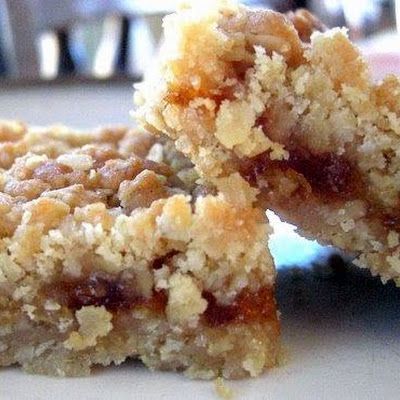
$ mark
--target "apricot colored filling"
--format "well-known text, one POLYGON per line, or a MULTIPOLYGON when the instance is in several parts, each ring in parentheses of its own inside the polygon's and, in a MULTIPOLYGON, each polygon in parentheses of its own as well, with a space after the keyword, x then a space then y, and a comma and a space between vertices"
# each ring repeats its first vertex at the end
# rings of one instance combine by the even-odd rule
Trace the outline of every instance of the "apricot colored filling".
POLYGON ((271 160, 268 151, 254 158, 245 160, 242 164, 241 171, 242 176, 252 185, 256 186, 259 178, 264 178, 274 170, 278 170, 286 172, 289 170, 293 171, 298 176, 298 180, 301 185, 306 187, 306 192, 310 189, 314 194, 323 199, 329 200, 336 199, 349 200, 357 198, 366 190, 358 172, 354 166, 344 157, 329 153, 313 154, 304 148, 296 147, 296 149, 290 151, 290 156, 288 160, 271 160))
POLYGON ((134 284, 117 276, 116 277, 101 273, 103 274, 93 274, 86 278, 69 280, 53 283, 44 289, 46 295, 58 302, 61 305, 75 311, 87 306, 103 306, 109 311, 115 312, 120 311, 126 311, 138 306, 142 306, 147 307, 157 312, 163 312, 167 302, 167 298, 164 292, 156 292, 155 290, 150 298, 146 298, 137 294, 134 284))
POLYGON ((179 251, 173 250, 165 255, 156 259, 152 262, 152 269, 155 270, 161 269, 163 266, 164 265, 168 265, 174 256, 179 254, 179 251))
POLYGON ((271 287, 263 287, 257 293, 252 293, 247 290, 243 290, 237 297, 231 305, 222 305, 218 303, 213 295, 208 292, 204 292, 203 297, 208 301, 208 306, 204 314, 204 318, 207 324, 214 327, 230 324, 239 323, 249 323, 257 321, 273 320, 277 321, 276 312, 276 304, 274 298, 274 291, 271 287))
MULTIPOLYGON (((164 99, 166 103, 178 105, 184 107, 188 106, 191 101, 197 98, 205 98, 210 99, 214 101, 218 109, 222 102, 226 100, 233 100, 235 97, 233 88, 228 86, 226 87, 216 89, 208 88, 204 86, 199 89, 194 89, 193 87, 185 86, 176 86, 171 85, 169 89, 168 94, 164 99)), ((243 77, 239 77, 239 80, 244 78, 243 77)))
MULTIPOLYGON (((167 293, 163 291, 153 291, 149 298, 138 295, 133 282, 102 273, 100 274, 93 274, 86 278, 69 280, 53 283, 42 290, 45 294, 56 301, 61 305, 75 311, 87 306, 104 306, 108 311, 116 313, 130 310, 140 306, 160 314, 164 313, 168 300, 167 293)), ((273 288, 263 287, 258 292, 252 293, 244 289, 230 305, 219 304, 211 292, 203 291, 203 297, 209 302, 203 316, 203 320, 206 325, 212 327, 218 327, 230 324, 245 323, 252 323, 258 321, 277 321, 273 288)))
POLYGON ((381 205, 375 203, 368 193, 368 189, 362 178, 361 174, 353 164, 343 156, 339 156, 332 153, 313 154, 302 146, 297 146, 294 150, 290 150, 290 156, 288 160, 271 160, 268 151, 253 158, 242 161, 240 169, 241 174, 252 186, 257 187, 259 180, 267 181, 273 192, 274 184, 282 179, 282 174, 291 180, 297 182, 298 188, 294 194, 303 199, 313 196, 324 203, 329 203, 361 199, 368 204, 367 217, 379 221, 386 230, 393 230, 400 231, 400 215, 392 209, 383 209, 381 205))

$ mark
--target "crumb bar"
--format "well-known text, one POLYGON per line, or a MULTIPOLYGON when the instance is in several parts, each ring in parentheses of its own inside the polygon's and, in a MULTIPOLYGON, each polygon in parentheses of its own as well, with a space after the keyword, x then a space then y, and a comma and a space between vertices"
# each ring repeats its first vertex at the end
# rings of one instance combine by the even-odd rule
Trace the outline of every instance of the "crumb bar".
POLYGON ((203 177, 219 186, 218 181, 240 176, 242 188, 247 184, 258 191, 257 197, 261 207, 272 209, 287 221, 295 224, 304 235, 341 248, 358 255, 358 264, 369 268, 385 280, 394 279, 400 284, 400 135, 400 79, 392 75, 377 84, 372 80, 366 63, 359 51, 349 40, 345 28, 328 30, 314 17, 305 11, 284 15, 268 10, 253 10, 224 0, 207 9, 198 4, 167 17, 165 21, 165 44, 162 50, 160 67, 138 89, 135 97, 138 107, 135 114, 139 121, 154 133, 164 133, 174 140, 178 149, 190 157, 203 177))
POLYGON ((232 203, 214 188, 196 184, 197 177, 190 163, 180 156, 168 142, 157 141, 148 134, 122 128, 103 129, 91 132, 78 132, 64 127, 30 128, 21 123, 2 121, 0 125, 0 366, 19 364, 28 372, 60 376, 88 375, 93 365, 119 364, 128 358, 140 358, 150 369, 181 370, 191 377, 209 379, 219 376, 237 378, 257 375, 275 364, 279 345, 279 324, 274 296, 275 273, 271 257, 267 250, 268 225, 262 212, 254 208, 244 198, 232 203))

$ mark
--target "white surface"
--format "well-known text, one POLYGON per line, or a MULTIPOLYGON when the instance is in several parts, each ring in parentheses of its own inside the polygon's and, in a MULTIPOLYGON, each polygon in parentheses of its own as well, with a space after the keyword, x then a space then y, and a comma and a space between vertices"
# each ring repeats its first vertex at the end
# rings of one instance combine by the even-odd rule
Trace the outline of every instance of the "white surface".
MULTIPOLYGON (((236 393, 235 399, 302 400, 341 400, 398 399, 400 395, 399 367, 400 363, 400 291, 391 285, 383 286, 376 280, 364 276, 358 271, 336 277, 328 267, 310 269, 288 269, 279 271, 278 284, 279 307, 282 313, 283 340, 289 357, 282 367, 275 369, 258 379, 227 383, 236 393)), ((31 400, 54 399, 60 400, 145 399, 217 399, 213 384, 209 382, 193 382, 178 374, 166 373, 151 373, 137 363, 130 363, 118 368, 100 369, 90 378, 70 379, 55 379, 26 375, 14 368, 0 370, 0 400, 31 400)), ((128 114, 131 102, 131 91, 130 87, 98 88, 90 87, 54 90, 50 88, 39 90, 0 91, 0 117, 19 118, 34 124, 48 124, 62 121, 70 125, 86 127, 112 123, 131 123, 128 114)), ((304 249, 304 241, 296 248, 296 242, 281 241, 279 251, 283 254, 304 249)))
POLYGON ((128 113, 132 107, 133 92, 132 85, 126 84, 121 84, 110 86, 102 85, 92 86, 88 85, 65 87, 52 87, 50 83, 44 87, 9 90, 0 88, 0 118, 19 119, 35 125, 44 125, 60 123, 75 127, 89 128, 104 124, 134 124, 128 113))
MULTIPOLYGON (((380 283, 357 274, 348 273, 341 281, 330 275, 325 268, 319 271, 281 272, 279 297, 282 320, 283 340, 289 356, 283 367, 271 371, 258 379, 225 383, 235 391, 235 399, 302 400, 353 400, 398 399, 400 391, 399 373, 400 357, 400 291, 390 286, 383 287, 380 283)), ((0 374, 0 399, 14 400, 53 399, 63 400, 142 399, 217 399, 212 382, 193 382, 177 374, 149 372, 137 363, 129 363, 121 367, 99 370, 92 377, 75 379, 57 379, 25 375, 17 369, 5 369, 0 374)))

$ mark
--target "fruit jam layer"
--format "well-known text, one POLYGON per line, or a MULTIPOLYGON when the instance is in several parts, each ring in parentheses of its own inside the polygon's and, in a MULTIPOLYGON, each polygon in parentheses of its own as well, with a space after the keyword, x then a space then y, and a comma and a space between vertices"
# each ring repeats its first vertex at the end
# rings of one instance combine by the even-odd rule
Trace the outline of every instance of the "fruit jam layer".
MULTIPOLYGON (((61 281, 50 284, 42 290, 45 296, 57 301, 60 305, 75 311, 86 306, 103 306, 109 311, 114 313, 125 312, 138 307, 144 307, 156 313, 164 314, 168 301, 168 297, 166 291, 154 291, 148 299, 138 294, 135 284, 132 280, 125 280, 120 277, 102 274, 93 274, 84 278, 61 281)), ((251 323, 277 320, 273 287, 264 287, 252 294, 249 290, 243 290, 230 305, 219 304, 211 292, 203 291, 203 298, 207 300, 208 305, 202 317, 205 324, 210 327, 218 327, 230 324, 242 323, 247 324, 251 323)))
POLYGON ((386 208, 379 204, 369 195, 367 185, 363 179, 362 175, 355 165, 344 156, 339 156, 333 153, 327 153, 314 154, 305 148, 298 146, 289 152, 290 156, 288 160, 271 160, 268 152, 259 155, 241 162, 240 173, 252 186, 257 187, 259 182, 266 181, 273 198, 274 187, 279 185, 282 180, 282 175, 296 184, 296 191, 291 195, 303 200, 313 198, 325 204, 339 204, 346 201, 361 200, 367 204, 367 212, 366 217, 377 220, 388 230, 400 231, 400 216, 398 211, 386 208))

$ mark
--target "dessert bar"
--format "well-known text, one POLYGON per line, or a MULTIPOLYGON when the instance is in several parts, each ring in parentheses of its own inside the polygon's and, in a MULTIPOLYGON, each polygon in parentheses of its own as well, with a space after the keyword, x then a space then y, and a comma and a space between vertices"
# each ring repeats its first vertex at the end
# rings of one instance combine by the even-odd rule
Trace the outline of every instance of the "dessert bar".
POLYGON ((139 87, 134 99, 138 107, 134 115, 152 133, 167 135, 175 141, 177 149, 189 157, 203 177, 219 187, 219 181, 235 175, 238 185, 247 184, 258 191, 259 206, 274 210, 285 220, 296 225, 305 236, 337 246, 358 256, 358 265, 369 267, 374 274, 379 274, 383 280, 394 279, 400 282, 400 217, 399 210, 400 174, 400 80, 392 75, 378 83, 373 81, 366 62, 357 48, 349 39, 345 28, 328 30, 306 10, 284 15, 268 10, 255 10, 226 1, 219 1, 208 9, 197 3, 165 18, 165 40, 159 66, 139 87))
POLYGON ((237 378, 257 375, 275 364, 279 347, 279 324, 274 296, 275 273, 272 259, 267 249, 268 225, 264 214, 253 206, 245 194, 233 198, 228 190, 217 193, 215 188, 195 183, 198 178, 190 163, 175 151, 171 143, 155 139, 147 133, 121 128, 105 128, 95 131, 80 132, 64 127, 30 128, 21 123, 2 121, 0 125, 0 366, 19 364, 28 372, 60 376, 88 375, 94 365, 120 364, 128 358, 140 358, 150 369, 181 370, 191 377, 208 379, 218 376, 237 378))

